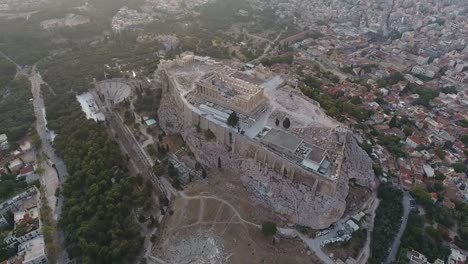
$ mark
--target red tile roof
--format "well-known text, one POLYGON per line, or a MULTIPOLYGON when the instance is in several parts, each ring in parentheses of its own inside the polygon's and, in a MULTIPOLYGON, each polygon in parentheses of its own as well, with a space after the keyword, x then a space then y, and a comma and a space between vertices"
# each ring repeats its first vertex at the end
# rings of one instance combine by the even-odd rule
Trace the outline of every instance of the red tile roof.
POLYGON ((34 169, 32 165, 29 165, 25 167, 20 170, 20 175, 22 175, 30 173, 34 171, 34 169))

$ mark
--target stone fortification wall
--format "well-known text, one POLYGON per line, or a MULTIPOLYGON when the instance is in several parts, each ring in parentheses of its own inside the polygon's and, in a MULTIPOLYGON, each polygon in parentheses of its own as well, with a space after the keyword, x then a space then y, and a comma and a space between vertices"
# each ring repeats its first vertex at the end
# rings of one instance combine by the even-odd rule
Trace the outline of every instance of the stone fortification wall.
POLYGON ((174 87, 174 81, 166 75, 167 85, 164 90, 171 95, 170 101, 174 100, 175 104, 172 105, 171 109, 176 111, 182 120, 185 127, 178 131, 185 131, 191 127, 199 126, 203 130, 211 130, 216 138, 216 142, 221 146, 227 147, 225 149, 240 157, 253 159, 260 166, 267 168, 272 171, 284 176, 292 181, 310 186, 317 186, 316 181, 321 182, 317 185, 320 186, 319 191, 323 191, 330 195, 334 195, 336 191, 336 182, 326 177, 318 175, 305 169, 299 165, 294 163, 279 155, 279 154, 268 149, 257 141, 251 139, 244 135, 239 134, 236 130, 226 125, 222 126, 210 120, 202 114, 197 113, 187 106, 174 87), (173 108, 177 105, 177 110, 173 108))
MULTIPOLYGON (((160 124, 167 133, 180 133, 199 161, 206 166, 217 167, 218 157, 222 160, 223 168, 239 172, 239 176, 246 187, 258 199, 264 202, 289 222, 312 227, 318 229, 325 228, 340 219, 346 209, 346 197, 348 193, 348 174, 367 186, 370 180, 362 180, 358 172, 353 174, 349 171, 354 169, 352 161, 344 159, 347 166, 344 174, 333 180, 307 171, 298 165, 286 160, 278 154, 269 150, 258 142, 238 133, 227 125, 216 123, 193 109, 181 98, 179 92, 174 88, 175 84, 165 71, 161 71, 161 78, 164 84, 161 105, 159 112, 160 124), (197 132, 197 125, 202 130, 211 130, 215 136, 215 140, 207 141, 202 133, 197 132)), ((345 151, 347 155, 362 154, 353 144, 350 150, 345 151)), ((362 165, 357 169, 363 169, 362 165)))

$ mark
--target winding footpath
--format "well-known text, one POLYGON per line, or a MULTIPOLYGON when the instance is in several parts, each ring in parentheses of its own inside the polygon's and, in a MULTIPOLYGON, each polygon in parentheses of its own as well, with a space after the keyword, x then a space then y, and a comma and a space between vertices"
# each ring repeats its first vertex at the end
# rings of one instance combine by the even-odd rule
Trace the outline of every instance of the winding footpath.
MULTIPOLYGON (((321 250, 321 244, 324 240, 332 238, 340 230, 347 219, 342 219, 335 224, 335 226, 329 234, 320 237, 315 239, 309 238, 299 232, 295 229, 291 228, 284 228, 278 227, 278 231, 280 235, 285 236, 291 238, 297 237, 301 239, 318 258, 320 258, 323 263, 328 264, 335 264, 335 262, 321 250)), ((186 195, 183 191, 178 192, 182 199, 190 200, 199 199, 210 199, 218 201, 224 204, 229 207, 234 213, 234 214, 241 222, 255 227, 261 229, 262 227, 261 225, 247 220, 243 218, 239 212, 232 204, 225 200, 221 198, 214 196, 197 195, 191 196, 186 195)))

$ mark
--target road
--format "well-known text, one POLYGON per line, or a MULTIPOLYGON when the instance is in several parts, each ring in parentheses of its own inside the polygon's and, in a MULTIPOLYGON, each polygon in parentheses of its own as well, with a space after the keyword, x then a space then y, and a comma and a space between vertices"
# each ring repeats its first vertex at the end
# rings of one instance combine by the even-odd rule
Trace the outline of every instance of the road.
POLYGON ((403 201, 402 199, 403 207, 403 216, 402 223, 401 223, 399 231, 392 244, 392 246, 388 256, 384 263, 386 264, 393 263, 397 255, 400 244, 401 239, 406 228, 409 214, 411 210, 410 205, 410 201, 411 197, 409 193, 405 191, 403 193, 403 201))
POLYGON ((17 67, 18 71, 21 71, 22 67, 18 64, 12 59, 11 58, 1 51, 0 50, 0 55, 4 57, 6 59, 12 63, 17 67))
POLYGON ((243 33, 246 35, 252 38, 257 39, 263 41, 265 41, 271 44, 274 44, 274 41, 272 41, 266 38, 252 34, 248 33, 243 33))
POLYGON ((275 40, 268 42, 268 43, 264 50, 263 54, 259 57, 247 63, 249 64, 253 64, 258 62, 262 60, 268 54, 272 47, 272 44, 276 43, 276 41, 278 41, 283 32, 283 29, 282 32, 281 30, 275 39, 275 40))
MULTIPOLYGON (((44 165, 46 171, 41 180, 45 190, 45 194, 48 198, 49 204, 52 210, 53 218, 57 221, 60 216, 63 204, 63 198, 61 195, 56 201, 55 199, 55 192, 58 187, 61 187, 68 174, 66 167, 62 159, 57 156, 50 142, 49 132, 47 128, 46 113, 43 98, 41 92, 41 84, 44 84, 41 76, 34 65, 31 70, 29 78, 31 84, 31 88, 33 96, 33 103, 36 120, 36 129, 42 143, 41 146, 41 151, 46 154, 52 165, 44 165)), ((63 246, 64 244, 64 238, 63 231, 57 229, 56 243, 58 255, 57 263, 68 263, 69 261, 67 253, 63 246)))
POLYGON ((371 221, 369 226, 367 229, 367 235, 364 247, 361 252, 357 258, 358 263, 367 263, 368 260, 370 256, 370 252, 371 250, 370 248, 372 231, 374 227, 376 209, 378 208, 380 201, 377 197, 376 193, 374 192, 371 199, 370 200, 370 204, 369 202, 367 213, 370 214, 371 221))
MULTIPOLYGON (((345 216, 337 222, 334 225, 327 234, 316 238, 309 238, 304 235, 297 232, 297 234, 308 246, 323 263, 328 264, 335 264, 335 261, 330 258, 322 249, 322 243, 326 240, 338 237, 338 231, 345 229, 345 224, 350 218, 354 213, 345 216)), ((371 232, 372 231, 375 214, 375 210, 377 209, 379 202, 375 193, 373 193, 371 197, 365 202, 359 211, 363 211, 372 217, 371 225, 368 229, 367 234, 367 238, 364 247, 358 257, 358 263, 366 263, 368 258, 370 254, 371 232)))
POLYGON ((298 235, 308 246, 323 263, 328 264, 335 264, 335 261, 330 258, 322 249, 322 243, 326 240, 328 240, 338 236, 337 232, 341 230, 344 230, 344 226, 346 222, 350 218, 346 217, 345 217, 336 222, 330 232, 325 235, 321 236, 317 238, 309 238, 299 232, 297 232, 298 235))
POLYGON ((314 62, 319 66, 322 71, 329 71, 333 73, 334 75, 338 76, 340 80, 351 79, 354 77, 349 74, 346 74, 342 72, 327 58, 323 57, 320 57, 314 60, 314 62))

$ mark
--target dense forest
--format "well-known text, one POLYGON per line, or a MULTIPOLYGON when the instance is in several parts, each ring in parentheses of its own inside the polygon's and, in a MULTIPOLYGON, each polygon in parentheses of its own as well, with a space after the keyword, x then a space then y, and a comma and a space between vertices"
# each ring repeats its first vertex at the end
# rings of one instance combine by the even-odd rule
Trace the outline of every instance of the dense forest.
POLYGON ((124 43, 108 43, 107 46, 86 49, 78 48, 59 57, 42 61, 41 68, 44 73, 44 78, 52 90, 43 89, 48 117, 49 129, 54 130, 58 135, 54 143, 58 155, 64 159, 69 175, 66 180, 62 191, 65 201, 59 225, 63 228, 66 237, 65 241, 67 250, 71 258, 82 258, 85 263, 131 263, 141 247, 142 239, 138 225, 132 211, 139 196, 133 191, 134 179, 128 175, 126 164, 116 143, 108 136, 103 128, 104 124, 98 124, 85 118, 75 98, 76 94, 80 93, 89 89, 93 78, 103 79, 103 64, 112 62, 113 52, 119 51, 121 56, 130 56, 135 50, 131 49, 124 43))
POLYGON ((82 257, 85 263, 126 263, 131 261, 141 247, 142 239, 132 211, 133 203, 137 195, 133 192, 134 178, 129 177, 124 160, 116 143, 110 139, 100 125, 86 119, 81 112, 76 111, 55 121, 53 126, 58 133, 55 144, 58 153, 64 160, 67 166, 69 174, 63 188, 63 193, 65 200, 60 225, 64 229, 66 236, 66 247, 71 257, 82 257))
POLYGON ((22 76, 15 78, 16 68, 13 64, 0 57, 0 134, 7 134, 11 147, 14 148, 17 146, 16 142, 26 136, 35 119, 33 112, 32 103, 28 100, 32 98, 29 81, 26 77, 22 76))
POLYGON ((403 214, 402 193, 400 190, 396 189, 390 184, 383 184, 379 187, 378 194, 378 198, 381 200, 376 212, 374 227, 371 238, 371 256, 368 263, 372 264, 383 263, 388 254, 388 251, 400 226, 400 220, 403 214))

